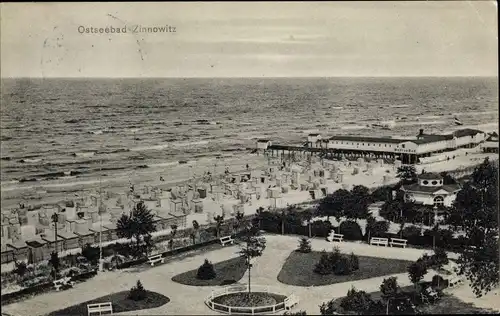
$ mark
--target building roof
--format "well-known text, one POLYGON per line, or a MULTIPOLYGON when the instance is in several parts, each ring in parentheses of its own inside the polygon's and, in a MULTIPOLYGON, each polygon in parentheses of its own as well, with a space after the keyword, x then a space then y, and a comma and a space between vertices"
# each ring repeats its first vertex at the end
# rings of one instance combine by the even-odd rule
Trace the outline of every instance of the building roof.
POLYGON ((441 179, 443 178, 440 174, 436 173, 428 172, 430 173, 424 173, 417 176, 420 179, 432 180, 437 179, 441 179))
POLYGON ((34 248, 38 248, 41 247, 47 243, 47 242, 41 239, 34 239, 36 240, 32 240, 26 241, 26 243, 27 245, 34 248))
POLYGON ((312 133, 308 134, 308 136, 318 136, 321 134, 317 133, 312 133))
POLYGON ((376 137, 356 136, 341 135, 337 135, 329 138, 330 140, 351 141, 359 141, 372 142, 393 143, 400 143, 409 140, 404 140, 385 137, 376 137))
POLYGON ((452 135, 456 137, 474 136, 475 135, 480 133, 484 133, 485 132, 475 129, 462 129, 455 131, 452 135))
POLYGON ((57 235, 62 238, 65 239, 70 239, 78 237, 77 235, 71 232, 63 231, 58 231, 57 235))
POLYGON ((79 233, 81 232, 74 232, 76 235, 81 236, 86 236, 93 235, 95 232, 88 230, 86 231, 79 233))
POLYGON ((271 140, 265 139, 260 139, 256 141, 259 142, 266 143, 270 141, 271 140))
POLYGON ((426 135, 425 137, 418 139, 402 139, 387 137, 377 137, 357 136, 353 136, 339 135, 337 136, 333 136, 328 139, 333 140, 348 141, 365 142, 384 143, 397 144, 409 142, 412 142, 416 144, 421 144, 430 143, 445 139, 443 135, 426 135))
POLYGON ((456 184, 445 185, 436 187, 428 186, 421 186, 418 184, 413 184, 411 185, 404 185, 400 188, 404 191, 418 192, 433 193, 442 190, 444 190, 451 193, 460 190, 460 185, 456 184))
POLYGON ((27 246, 26 242, 25 242, 21 240, 19 240, 9 243, 7 243, 7 246, 11 248, 17 249, 26 248, 27 246))
POLYGON ((426 140, 434 142, 438 141, 442 141, 449 140, 453 139, 455 137, 451 134, 446 135, 430 134, 420 134, 417 136, 418 140, 426 140))

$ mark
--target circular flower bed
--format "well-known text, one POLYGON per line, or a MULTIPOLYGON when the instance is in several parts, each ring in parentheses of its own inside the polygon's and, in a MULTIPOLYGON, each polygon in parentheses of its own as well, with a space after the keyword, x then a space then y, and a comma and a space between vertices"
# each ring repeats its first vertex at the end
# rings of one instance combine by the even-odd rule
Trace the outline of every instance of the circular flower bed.
MULTIPOLYGON (((262 292, 248 293, 241 293, 233 293, 227 294, 213 299, 215 303, 228 306, 247 307, 268 306, 277 304, 277 299, 275 294, 262 292)), ((285 297, 280 300, 283 301, 285 297)))
POLYGON ((229 314, 249 314, 276 313, 285 310, 285 301, 288 296, 273 293, 269 291, 269 288, 261 286, 252 286, 253 292, 248 293, 248 288, 245 286, 238 285, 236 286, 229 286, 219 291, 213 292, 211 296, 207 299, 206 304, 213 310, 229 314))

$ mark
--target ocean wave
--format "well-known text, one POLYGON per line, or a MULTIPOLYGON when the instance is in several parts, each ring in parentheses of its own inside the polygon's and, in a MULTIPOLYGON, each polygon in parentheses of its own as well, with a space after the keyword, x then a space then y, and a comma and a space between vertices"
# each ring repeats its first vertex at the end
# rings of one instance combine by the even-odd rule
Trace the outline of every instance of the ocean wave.
POLYGON ((90 151, 88 152, 76 152, 72 153, 73 156, 78 157, 91 157, 95 155, 95 152, 94 151, 90 151))
POLYGON ((410 105, 389 105, 390 108, 406 108, 410 107, 410 105))
POLYGON ((96 154, 112 154, 117 153, 130 152, 131 150, 127 148, 118 148, 120 149, 115 149, 103 150, 97 151, 96 154))
POLYGON ((132 148, 131 147, 130 151, 140 151, 157 150, 161 150, 169 147, 171 145, 169 144, 163 144, 161 145, 144 146, 132 148))
POLYGON ((86 120, 76 119, 72 119, 68 120, 65 120, 64 123, 70 124, 74 124, 85 121, 86 120))
POLYGON ((172 146, 179 147, 193 146, 206 145, 210 143, 208 140, 203 140, 199 141, 183 142, 176 143, 172 143, 172 146))
POLYGON ((43 161, 43 158, 35 158, 29 159, 29 158, 27 159, 22 159, 18 161, 21 163, 37 163, 43 161))
POLYGON ((346 125, 338 127, 342 130, 356 130, 369 128, 369 126, 365 125, 346 125))
POLYGON ((400 122, 399 121, 398 126, 409 126, 428 125, 438 125, 449 124, 453 124, 450 122, 448 122, 440 120, 441 121, 425 121, 427 122, 419 121, 414 121, 400 122))

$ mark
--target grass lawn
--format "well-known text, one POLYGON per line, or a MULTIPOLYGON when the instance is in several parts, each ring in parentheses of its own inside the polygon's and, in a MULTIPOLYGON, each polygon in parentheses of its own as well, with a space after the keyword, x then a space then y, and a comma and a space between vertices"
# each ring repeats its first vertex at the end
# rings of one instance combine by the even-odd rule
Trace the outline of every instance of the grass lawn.
POLYGON ((302 253, 293 251, 286 260, 278 276, 278 281, 285 284, 297 286, 318 286, 359 280, 407 272, 407 268, 411 261, 362 256, 358 256, 359 260, 359 270, 355 271, 350 275, 323 275, 317 274, 313 271, 315 266, 319 262, 322 252, 316 251, 309 253, 302 253))
MULTIPOLYGON (((211 286, 226 285, 234 283, 240 280, 246 272, 247 268, 245 259, 242 257, 238 257, 216 263, 214 263, 214 269, 216 273, 216 278, 209 280, 201 280, 196 277, 198 268, 177 275, 172 278, 173 281, 181 284, 195 286, 211 286)), ((204 262, 200 261, 200 267, 204 262)))
MULTIPOLYGON (((422 306, 418 306, 417 309, 423 314, 497 314, 492 310, 483 309, 476 307, 469 303, 466 303, 455 297, 449 294, 445 294, 438 301, 433 304, 426 305, 422 306)), ((368 293, 373 300, 377 301, 382 299, 382 294, 380 291, 368 293)), ((340 304, 343 298, 339 298, 334 301, 337 308, 340 312, 342 310, 340 304)), ((414 286, 407 286, 400 289, 404 292, 410 292, 414 290, 414 286)))
POLYGON ((171 300, 167 297, 155 292, 147 291, 148 293, 146 299, 140 301, 136 301, 128 299, 129 291, 124 291, 116 293, 108 295, 89 301, 47 314, 51 316, 87 315, 87 304, 110 302, 112 302, 113 314, 121 312, 133 311, 145 309, 155 308, 166 304, 171 300))

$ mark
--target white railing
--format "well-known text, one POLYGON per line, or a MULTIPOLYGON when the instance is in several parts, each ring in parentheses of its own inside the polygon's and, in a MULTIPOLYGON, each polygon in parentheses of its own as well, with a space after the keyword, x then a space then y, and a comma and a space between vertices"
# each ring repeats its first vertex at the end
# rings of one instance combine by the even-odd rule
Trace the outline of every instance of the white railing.
MULTIPOLYGON (((233 293, 241 293, 248 292, 248 284, 241 284, 239 285, 233 285, 217 290, 212 291, 211 295, 205 300, 206 305, 213 310, 221 313, 233 315, 243 314, 247 315, 272 314, 285 310, 285 300, 293 295, 288 295, 284 300, 273 305, 248 307, 236 306, 229 306, 213 302, 214 298, 233 293)), ((262 292, 269 293, 271 289, 269 286, 251 285, 252 292, 262 292)), ((277 293, 279 293, 277 289, 277 293)))

